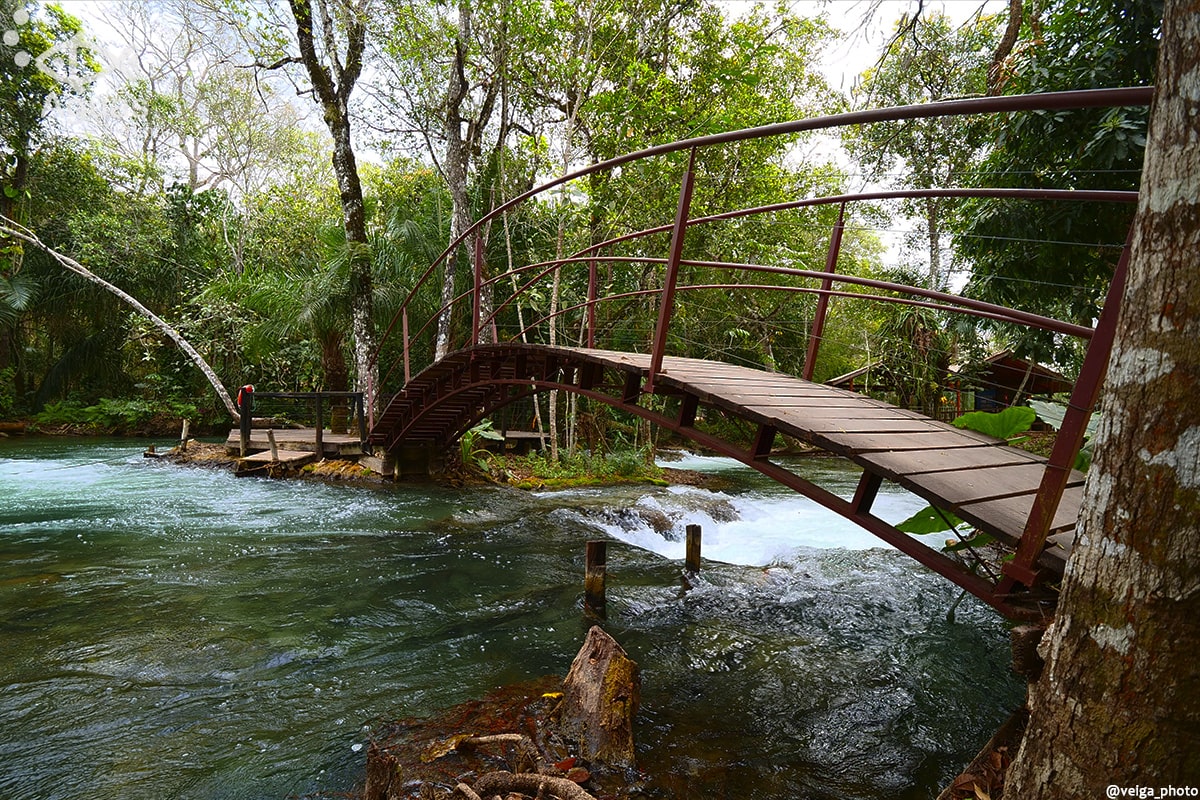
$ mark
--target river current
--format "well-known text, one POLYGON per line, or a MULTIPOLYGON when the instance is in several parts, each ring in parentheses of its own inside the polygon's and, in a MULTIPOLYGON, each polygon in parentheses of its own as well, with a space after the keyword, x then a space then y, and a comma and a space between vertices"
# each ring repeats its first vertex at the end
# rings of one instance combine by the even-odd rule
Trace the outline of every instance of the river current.
MULTIPOLYGON (((251 478, 143 459, 146 441, 0 438, 0 798, 274 798, 350 790, 361 780, 369 731, 387 719, 430 715, 509 683, 566 671, 586 631, 581 608, 584 541, 608 538, 608 629, 642 667, 643 697, 637 732, 648 797, 811 799, 932 797, 974 754, 1022 697, 1020 683, 1008 672, 1007 628, 996 614, 968 597, 950 623, 945 614, 959 594, 949 583, 836 516, 726 460, 690 457, 678 466, 722 473, 728 489, 629 487, 536 493, 497 488, 447 489, 428 486, 373 489, 251 478), (693 521, 703 525, 705 566, 689 593, 681 589, 684 526, 693 521)), ((853 466, 816 458, 802 465, 849 497, 858 481, 853 466)), ((896 522, 924 505, 906 492, 884 486, 875 513, 896 522)))

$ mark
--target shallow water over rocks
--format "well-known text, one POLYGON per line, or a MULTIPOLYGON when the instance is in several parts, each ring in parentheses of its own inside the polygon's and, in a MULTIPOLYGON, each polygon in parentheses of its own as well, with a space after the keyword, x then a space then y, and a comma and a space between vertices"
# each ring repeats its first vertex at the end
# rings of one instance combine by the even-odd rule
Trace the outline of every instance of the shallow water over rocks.
MULTIPOLYGON (((452 490, 424 486, 368 489, 234 477, 226 472, 170 466, 140 457, 147 442, 15 438, 0 444, 0 796, 48 798, 265 798, 350 789, 361 779, 367 731, 387 719, 427 716, 507 684, 566 670, 586 631, 581 609, 584 540, 610 538, 609 563, 609 630, 643 668, 638 760, 651 773, 643 791, 649 797, 924 798, 952 777, 1021 699, 1021 684, 1009 674, 1006 626, 993 612, 968 600, 950 625, 944 615, 958 593, 951 585, 831 514, 723 460, 690 458, 682 466, 717 471, 732 482, 728 491, 638 486, 535 494, 495 488, 452 490), (705 565, 691 592, 681 591, 682 530, 690 521, 703 524, 705 565)), ((851 494, 858 476, 852 467, 824 459, 805 466, 851 494)), ((881 494, 877 512, 895 522, 923 504, 900 491, 881 494)))

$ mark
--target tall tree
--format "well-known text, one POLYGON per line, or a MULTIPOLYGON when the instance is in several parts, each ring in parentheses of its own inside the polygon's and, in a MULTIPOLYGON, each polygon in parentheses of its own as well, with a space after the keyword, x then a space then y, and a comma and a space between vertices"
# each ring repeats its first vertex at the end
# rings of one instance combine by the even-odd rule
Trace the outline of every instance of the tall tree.
MULTIPOLYGON (((404 138, 386 143, 392 148, 412 153, 414 142, 422 142, 426 154, 442 175, 451 199, 449 242, 458 240, 498 197, 497 186, 487 184, 487 166, 507 144, 515 106, 511 101, 512 82, 510 54, 518 50, 536 21, 536 5, 510 0, 458 0, 454 2, 391 0, 384 61, 389 73, 387 90, 378 98, 387 115, 396 121, 396 127, 380 127, 389 134, 402 133, 404 138)), ((487 247, 487 229, 469 234, 442 265, 441 294, 444 307, 454 298, 464 264, 472 263, 476 252, 487 247)), ((435 338, 435 355, 440 358, 450 349, 452 315, 448 309, 439 316, 435 338)), ((491 301, 485 294, 482 315, 488 315, 491 301)))
MULTIPOLYGON (((290 42, 280 35, 280 30, 269 23, 260 26, 256 48, 265 56, 259 67, 279 68, 298 63, 303 69, 309 87, 302 92, 311 94, 320 107, 323 120, 333 140, 332 162, 338 186, 347 247, 353 358, 357 388, 367 394, 367 407, 373 410, 378 373, 374 361, 377 340, 373 317, 372 260, 366 226, 366 214, 352 131, 351 99, 362 73, 367 39, 368 10, 364 0, 288 0, 290 42)), ((247 19, 255 16, 246 10, 247 19)))
MULTIPOLYGON (((981 200, 966 203, 955 222, 954 250, 972 266, 964 294, 1089 325, 1094 321, 1133 214, 1126 204, 1060 203, 1049 208, 1042 202, 981 200)), ((1010 94, 1153 84, 1162 0, 1120 0, 1096 4, 1083 0, 1053 0, 1039 10, 1027 3, 1022 39, 1004 63, 1000 89, 1010 94)), ((1137 189, 1145 144, 1146 111, 1139 107, 998 115, 989 134, 993 146, 976 171, 976 185, 1090 189, 1137 189)), ((1062 352, 1050 333, 1028 333, 1014 345, 1024 354, 1068 364, 1072 353, 1062 352)))
POLYGON ((0 59, 0 214, 15 219, 17 203, 26 191, 30 151, 43 131, 49 113, 67 97, 83 95, 92 76, 99 68, 90 50, 84 42, 81 22, 57 6, 48 6, 42 15, 33 3, 0 1, 0 18, 16 27, 4 32, 5 57, 0 59))
MULTIPOLYGON (((877 65, 865 73, 857 91, 869 107, 926 103, 985 93, 989 60, 995 45, 997 21, 994 17, 976 18, 961 26, 942 15, 926 13, 911 21, 906 17, 897 24, 908 33, 893 39, 877 65)), ((984 132, 979 118, 946 117, 848 127, 843 136, 852 154, 871 171, 874 179, 914 189, 939 188, 961 183, 964 173, 976 163, 984 132), (891 179, 892 172, 899 172, 899 179, 891 179)), ((942 235, 955 201, 948 198, 922 198, 901 203, 905 214, 921 221, 924 231, 923 249, 928 250, 928 285, 943 289, 944 273, 942 235)))
POLYGON ((1010 770, 1004 796, 1023 798, 1094 798, 1104 796, 1108 786, 1196 786, 1200 778, 1200 628, 1200 434, 1195 411, 1200 385, 1200 352, 1195 339, 1200 322, 1200 273, 1195 264, 1200 248, 1200 110, 1195 78, 1200 72, 1200 8, 1194 0, 1169 0, 1165 6, 1157 85, 1144 168, 1144 184, 1135 222, 1131 264, 1101 409, 1103 421, 1085 493, 1086 500, 1056 617, 1042 642, 1047 666, 1030 695, 1031 719, 1026 737, 1010 770))

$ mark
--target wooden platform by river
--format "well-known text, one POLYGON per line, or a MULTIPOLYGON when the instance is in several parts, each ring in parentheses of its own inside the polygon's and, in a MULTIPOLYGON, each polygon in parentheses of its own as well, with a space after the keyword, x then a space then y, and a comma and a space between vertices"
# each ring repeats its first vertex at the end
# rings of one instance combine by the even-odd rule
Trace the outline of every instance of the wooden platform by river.
MULTIPOLYGON (((321 448, 317 447, 317 430, 312 428, 277 428, 275 429, 252 429, 250 436, 248 454, 267 453, 269 458, 270 448, 270 434, 274 437, 278 453, 307 453, 326 458, 345 458, 363 455, 362 441, 357 434, 338 434, 325 430, 321 431, 321 448)), ((240 431, 235 429, 230 432, 226 442, 226 449, 232 455, 238 455, 240 451, 240 431)), ((284 460, 281 454, 280 461, 284 460)))

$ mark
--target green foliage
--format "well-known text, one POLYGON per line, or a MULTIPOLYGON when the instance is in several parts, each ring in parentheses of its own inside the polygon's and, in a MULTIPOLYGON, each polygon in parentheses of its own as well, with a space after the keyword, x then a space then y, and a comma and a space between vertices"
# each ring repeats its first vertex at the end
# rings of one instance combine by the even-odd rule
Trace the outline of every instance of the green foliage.
POLYGON ((14 28, 18 38, 15 46, 5 42, 5 57, 0 59, 0 134, 4 147, 6 188, 10 187, 16 160, 27 155, 32 144, 39 136, 48 112, 65 97, 83 94, 88 83, 100 67, 89 48, 75 46, 76 37, 82 32, 82 22, 54 4, 40 11, 35 3, 4 0, 0 4, 0 16, 8 27, 14 28))
POLYGON ((0 419, 8 418, 15 413, 17 400, 14 380, 17 370, 13 367, 8 367, 0 370, 0 419))
POLYGON ((134 432, 157 420, 165 418, 173 422, 182 419, 198 419, 199 413, 195 405, 178 401, 153 402, 137 399, 105 399, 94 405, 84 405, 74 401, 58 401, 49 403, 39 412, 33 416, 33 423, 44 428, 64 427, 80 428, 99 433, 115 433, 134 432))
MULTIPOLYGON (((972 268, 965 295, 1089 325, 1096 317, 1135 209, 1131 204, 977 200, 965 204, 955 230, 955 249, 972 268)), ((1025 113, 997 116, 990 133, 995 143, 973 179, 975 185, 1075 189, 1136 189, 1140 181, 1148 108, 1128 108, 1025 113)), ((1040 11, 1040 28, 1025 31, 1006 66, 1005 94, 1153 84, 1162 0, 1118 0, 1108 3, 1090 3, 1083 0, 1056 0, 1040 11)), ((999 329, 1020 356, 1069 366, 1075 356, 1044 332, 1013 333, 999 329)))
POLYGON ((504 436, 492 428, 493 424, 491 420, 485 420, 465 432, 459 439, 461 463, 465 465, 470 464, 482 470, 486 470, 488 466, 489 451, 479 446, 480 440, 504 442, 504 436))
MULTIPOLYGON (((1087 471, 1090 467, 1093 455, 1093 448, 1094 438, 1098 431, 1101 423, 1101 413, 1093 412, 1090 416, 1085 429, 1085 442, 1076 456, 1073 468, 1082 471, 1087 471)), ((1067 407, 1060 404, 1031 400, 1030 405, 1042 420, 1056 429, 1060 429, 1067 413, 1067 407)))
POLYGON ((938 509, 932 506, 928 506, 895 526, 900 531, 916 535, 921 535, 935 533, 947 530, 953 530, 964 522, 949 512, 938 509))
POLYGON ((662 483, 662 470, 647 455, 645 449, 626 449, 606 454, 578 451, 563 455, 556 461, 544 453, 533 453, 526 456, 497 456, 487 460, 487 469, 496 477, 502 478, 520 488, 541 489, 628 481, 662 483))
POLYGON ((999 412, 969 412, 953 420, 953 424, 957 427, 971 430, 1001 439, 1007 440, 1029 430, 1038 415, 1034 410, 1026 406, 1011 406, 999 412))

